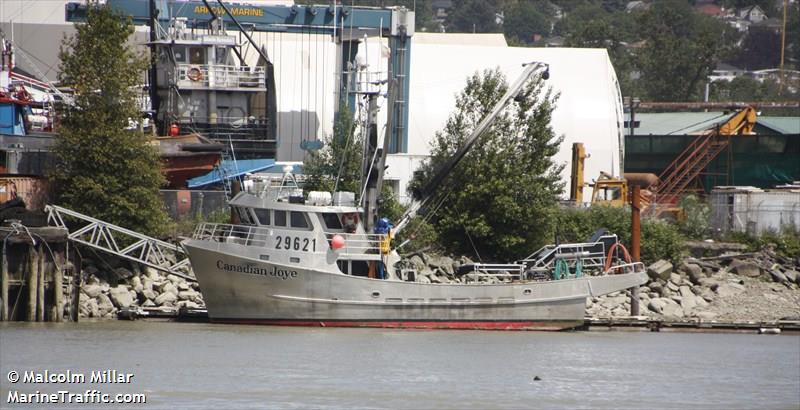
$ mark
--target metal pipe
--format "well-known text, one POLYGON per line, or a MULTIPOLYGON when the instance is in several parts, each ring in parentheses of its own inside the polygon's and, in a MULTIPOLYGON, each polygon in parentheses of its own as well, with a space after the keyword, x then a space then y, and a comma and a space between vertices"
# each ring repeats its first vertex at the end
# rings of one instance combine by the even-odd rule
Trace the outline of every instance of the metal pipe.
MULTIPOLYGON (((631 252, 632 262, 640 262, 640 239, 641 235, 640 216, 640 203, 641 187, 637 185, 633 187, 631 198, 631 206, 632 210, 631 215, 631 252)), ((639 316, 639 286, 631 287, 631 298, 630 302, 631 310, 630 312, 631 316, 639 316)))

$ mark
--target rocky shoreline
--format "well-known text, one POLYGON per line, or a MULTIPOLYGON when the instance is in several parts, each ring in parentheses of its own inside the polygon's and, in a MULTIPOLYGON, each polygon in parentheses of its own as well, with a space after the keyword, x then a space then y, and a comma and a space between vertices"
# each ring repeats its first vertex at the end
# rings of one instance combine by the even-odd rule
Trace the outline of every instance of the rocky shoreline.
POLYGON ((79 302, 79 313, 81 318, 116 318, 118 310, 137 307, 150 308, 177 309, 184 308, 201 308, 205 306, 202 295, 196 282, 190 282, 178 276, 164 273, 147 266, 143 271, 138 270, 136 265, 131 265, 132 270, 125 267, 107 268, 104 272, 90 262, 83 270, 88 279, 82 284, 79 302), (112 285, 109 281, 117 283, 112 285))
MULTIPOLYGON (((772 321, 784 318, 800 318, 800 270, 798 261, 779 256, 769 250, 748 254, 736 253, 703 258, 688 257, 675 266, 667 261, 658 261, 648 267, 649 282, 639 289, 640 301, 640 316, 661 320, 742 321, 772 321)), ((198 284, 148 267, 141 271, 135 265, 112 267, 108 263, 103 271, 97 264, 90 260, 84 268, 87 279, 81 287, 79 307, 80 316, 84 318, 115 318, 119 310, 138 307, 171 310, 183 308, 204 308, 204 300, 198 284)), ((471 273, 464 273, 462 267, 473 263, 468 257, 453 257, 421 253, 404 257, 401 268, 414 270, 420 283, 497 283, 511 280, 511 275, 484 276, 471 273)), ((630 290, 587 299, 586 316, 594 318, 630 317, 630 290)))

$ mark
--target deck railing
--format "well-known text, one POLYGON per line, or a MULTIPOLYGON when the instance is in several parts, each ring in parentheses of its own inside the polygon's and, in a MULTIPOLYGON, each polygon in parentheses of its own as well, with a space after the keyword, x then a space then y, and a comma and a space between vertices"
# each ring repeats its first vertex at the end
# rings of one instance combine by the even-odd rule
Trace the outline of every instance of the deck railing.
MULTIPOLYGON (((193 235, 194 239, 261 247, 267 246, 271 247, 278 236, 297 235, 298 230, 281 229, 273 227, 211 223, 201 223, 196 228, 193 235)), ((324 233, 328 243, 316 246, 316 250, 324 250, 331 246, 333 237, 337 235, 344 237, 344 246, 336 252, 343 256, 363 254, 380 254, 381 244, 388 240, 387 235, 375 234, 324 233)))

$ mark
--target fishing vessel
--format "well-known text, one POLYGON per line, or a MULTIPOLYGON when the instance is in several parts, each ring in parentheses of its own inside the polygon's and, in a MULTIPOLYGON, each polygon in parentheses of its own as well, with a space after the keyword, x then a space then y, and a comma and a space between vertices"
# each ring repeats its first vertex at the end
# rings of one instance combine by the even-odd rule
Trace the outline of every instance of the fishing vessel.
MULTIPOLYGON (((182 242, 201 288, 211 321, 229 323, 313 326, 473 329, 519 329, 560 330, 580 326, 583 322, 586 299, 640 285, 647 281, 643 264, 615 258, 620 247, 614 235, 600 236, 587 243, 547 246, 512 264, 478 264, 462 267, 463 279, 453 283, 426 283, 416 271, 398 268, 399 255, 391 249, 391 225, 372 216, 368 209, 355 202, 355 194, 350 192, 309 192, 306 197, 291 170, 288 166, 281 178, 255 180, 229 202, 237 224, 204 223, 198 226, 192 238, 182 242)), ((547 78, 546 63, 529 65, 445 167, 432 180, 428 192, 454 168, 470 147, 522 88, 525 82, 537 73, 547 78)), ((415 201, 395 229, 401 229, 424 205, 424 200, 415 201)), ((383 170, 382 161, 377 161, 376 169, 383 170)))

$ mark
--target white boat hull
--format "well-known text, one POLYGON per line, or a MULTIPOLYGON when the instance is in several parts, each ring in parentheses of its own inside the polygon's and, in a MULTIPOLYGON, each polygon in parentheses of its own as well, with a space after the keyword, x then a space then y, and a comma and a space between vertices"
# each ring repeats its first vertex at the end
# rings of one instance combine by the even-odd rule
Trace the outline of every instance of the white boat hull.
POLYGON ((188 253, 206 303, 210 318, 214 322, 312 326, 346 326, 421 328, 522 329, 557 330, 577 327, 583 324, 586 298, 621 290, 645 283, 647 274, 643 272, 539 282, 521 282, 504 284, 429 284, 372 279, 346 275, 339 273, 265 261, 236 254, 236 245, 198 240, 187 240, 183 244, 188 253))

